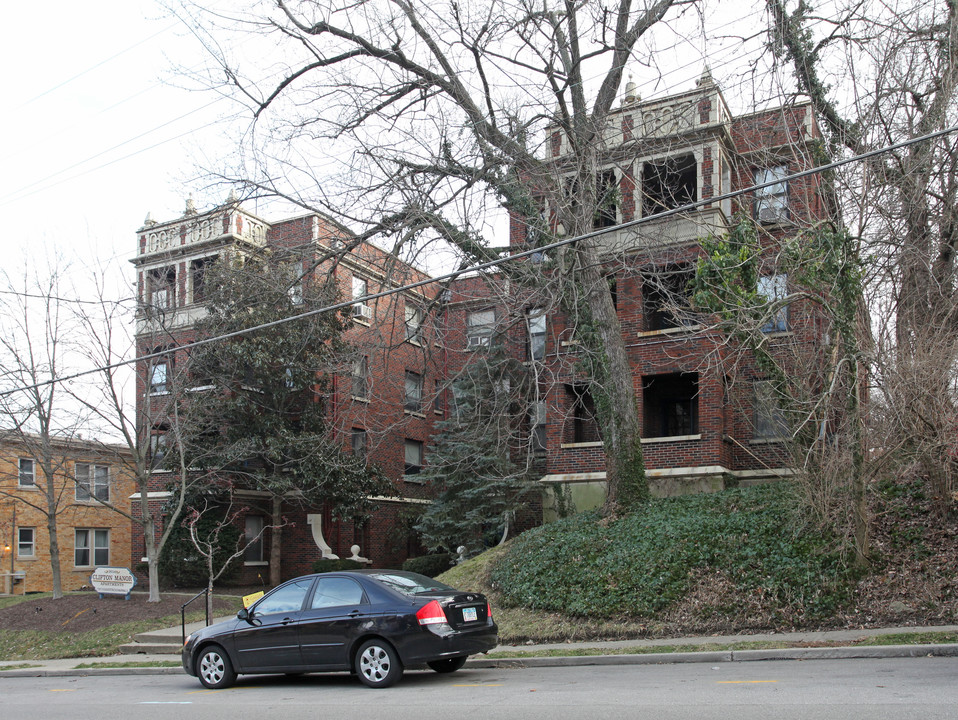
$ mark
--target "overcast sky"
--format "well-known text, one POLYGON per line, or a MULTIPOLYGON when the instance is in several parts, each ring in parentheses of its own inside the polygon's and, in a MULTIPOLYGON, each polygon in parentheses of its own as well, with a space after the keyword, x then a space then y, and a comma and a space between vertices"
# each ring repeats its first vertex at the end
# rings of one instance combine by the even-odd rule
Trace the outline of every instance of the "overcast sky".
POLYGON ((4 266, 9 273, 23 252, 35 257, 42 251, 73 252, 99 262, 129 258, 135 250, 134 233, 150 210, 158 220, 181 215, 185 200, 182 180, 189 176, 188 146, 202 141, 208 126, 227 110, 226 103, 206 94, 179 89, 171 84, 173 64, 201 60, 200 50, 178 22, 167 15, 156 0, 50 0, 44 3, 8 3, 4 11, 3 40, 0 44, 4 111, 0 116, 0 204, 6 226, 2 235, 4 266))
MULTIPOLYGON (((182 23, 169 15, 158 0, 49 0, 43 4, 7 3, 0 54, 3 65, 3 111, 0 115, 0 157, 2 164, 0 202, 6 226, 0 237, 5 269, 9 272, 22 254, 75 253, 96 265, 123 260, 126 282, 133 282, 132 269, 125 262, 135 251, 135 234, 149 211, 159 221, 181 216, 194 174, 194 150, 199 149, 207 158, 226 155, 223 128, 216 121, 238 109, 212 93, 186 90, 176 68, 198 67, 209 60, 182 23)), ((634 67, 643 97, 689 89, 704 65, 704 48, 686 47, 681 55, 666 53, 661 68, 634 67)), ((736 50, 734 43, 723 52, 709 52, 716 78, 723 78, 722 67, 736 50)), ((224 199, 199 192, 196 205, 201 211, 224 199)), ((210 0, 207 5, 229 8, 233 0, 210 0)))

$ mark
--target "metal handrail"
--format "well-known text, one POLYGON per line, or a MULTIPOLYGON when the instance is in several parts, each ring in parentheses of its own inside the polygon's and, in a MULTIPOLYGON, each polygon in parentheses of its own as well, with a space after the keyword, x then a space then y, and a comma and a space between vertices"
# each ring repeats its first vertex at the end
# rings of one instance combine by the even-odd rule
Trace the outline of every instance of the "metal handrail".
MULTIPOLYGON (((210 591, 208 588, 203 590, 181 606, 181 640, 184 645, 186 638, 185 627, 185 609, 194 601, 201 597, 209 595, 210 591)), ((210 626, 210 613, 209 602, 204 602, 206 625, 210 626)))

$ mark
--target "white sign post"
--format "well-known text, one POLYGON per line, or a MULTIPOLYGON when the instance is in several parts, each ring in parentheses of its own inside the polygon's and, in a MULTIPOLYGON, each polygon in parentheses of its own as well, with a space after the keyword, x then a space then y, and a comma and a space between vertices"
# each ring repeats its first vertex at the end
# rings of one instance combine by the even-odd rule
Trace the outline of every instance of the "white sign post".
POLYGON ((130 593, 138 580, 128 568, 106 567, 96 568, 90 578, 91 584, 101 599, 105 594, 124 595, 126 600, 130 600, 130 593))

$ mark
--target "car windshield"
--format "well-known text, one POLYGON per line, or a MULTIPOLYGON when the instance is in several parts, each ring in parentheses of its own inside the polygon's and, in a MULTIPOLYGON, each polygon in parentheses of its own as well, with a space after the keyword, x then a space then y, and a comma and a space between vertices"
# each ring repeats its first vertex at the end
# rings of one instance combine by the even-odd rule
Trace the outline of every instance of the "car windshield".
POLYGON ((454 591, 454 588, 423 575, 409 572, 392 571, 394 572, 387 572, 371 573, 370 576, 396 590, 408 595, 415 595, 421 593, 437 591, 454 591))

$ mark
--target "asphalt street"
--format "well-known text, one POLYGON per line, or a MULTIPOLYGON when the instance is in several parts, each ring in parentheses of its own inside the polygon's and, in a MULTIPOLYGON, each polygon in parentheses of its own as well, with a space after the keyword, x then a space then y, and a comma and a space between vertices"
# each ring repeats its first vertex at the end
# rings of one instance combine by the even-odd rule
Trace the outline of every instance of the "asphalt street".
POLYGON ((462 716, 496 719, 630 718, 774 719, 837 720, 952 720, 958 703, 958 657, 926 657, 843 660, 773 661, 533 668, 469 668, 452 675, 410 671, 394 689, 369 690, 347 675, 271 676, 242 678, 233 689, 208 691, 187 675, 37 677, 0 679, 0 703, 4 717, 50 720, 115 720, 188 717, 192 720, 281 717, 285 720, 325 717, 349 719, 431 720, 462 716))

